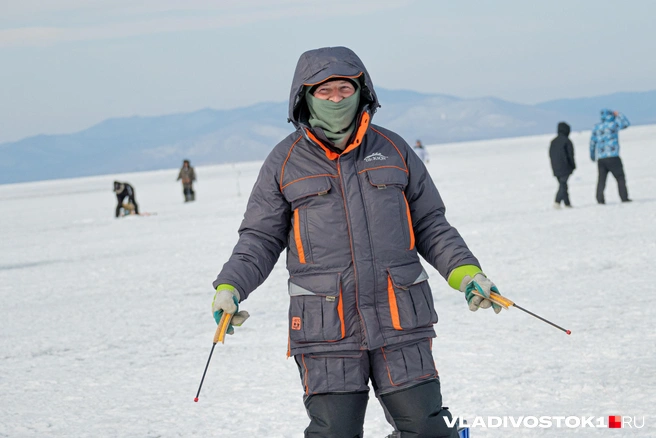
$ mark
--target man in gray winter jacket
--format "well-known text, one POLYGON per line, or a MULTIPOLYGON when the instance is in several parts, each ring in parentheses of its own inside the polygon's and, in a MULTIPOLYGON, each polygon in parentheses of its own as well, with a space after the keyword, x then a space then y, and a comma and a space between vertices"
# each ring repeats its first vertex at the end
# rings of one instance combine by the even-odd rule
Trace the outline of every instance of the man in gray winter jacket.
POLYGON ((419 255, 436 268, 451 286, 464 292, 471 310, 493 307, 497 314, 501 308, 486 298, 497 288, 481 271, 479 263, 454 227, 447 222, 443 202, 423 163, 400 136, 370 122, 379 105, 371 78, 360 59, 349 49, 340 46, 312 50, 301 55, 292 82, 288 117, 297 130, 279 143, 265 160, 252 192, 233 253, 213 283, 216 292, 212 307, 217 322, 224 313, 233 314, 232 324, 239 325, 249 316, 237 306, 268 277, 283 249, 287 249, 289 308, 289 354, 295 357, 305 393, 304 402, 311 421, 304 434, 309 437, 361 437, 370 382, 397 437, 457 437, 457 432, 444 421, 452 416, 442 405, 440 385, 431 350, 437 316, 431 291, 419 255))

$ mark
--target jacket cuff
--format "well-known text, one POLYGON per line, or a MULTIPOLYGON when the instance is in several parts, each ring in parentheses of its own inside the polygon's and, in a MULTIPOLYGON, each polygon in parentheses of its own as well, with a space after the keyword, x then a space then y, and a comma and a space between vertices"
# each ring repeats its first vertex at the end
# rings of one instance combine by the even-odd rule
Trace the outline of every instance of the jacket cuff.
POLYGON ((447 282, 453 289, 460 290, 461 285, 463 280, 467 277, 472 278, 477 274, 482 272, 481 268, 475 265, 462 265, 452 270, 448 277, 447 282))
POLYGON ((216 287, 216 291, 219 292, 225 290, 229 291, 239 300, 237 301, 241 301, 241 297, 239 292, 237 291, 235 287, 229 284, 220 284, 216 287))

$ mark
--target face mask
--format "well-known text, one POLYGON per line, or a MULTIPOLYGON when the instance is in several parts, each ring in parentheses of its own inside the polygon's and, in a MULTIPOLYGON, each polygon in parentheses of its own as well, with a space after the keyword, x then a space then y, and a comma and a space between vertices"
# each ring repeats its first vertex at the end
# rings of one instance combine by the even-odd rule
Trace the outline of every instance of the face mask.
POLYGON ((353 95, 338 102, 334 102, 327 100, 319 99, 313 96, 308 91, 306 99, 310 113, 309 123, 313 128, 317 127, 323 130, 327 138, 334 142, 337 147, 341 147, 343 141, 351 135, 355 127, 355 121, 359 106, 360 95, 359 86, 353 95))

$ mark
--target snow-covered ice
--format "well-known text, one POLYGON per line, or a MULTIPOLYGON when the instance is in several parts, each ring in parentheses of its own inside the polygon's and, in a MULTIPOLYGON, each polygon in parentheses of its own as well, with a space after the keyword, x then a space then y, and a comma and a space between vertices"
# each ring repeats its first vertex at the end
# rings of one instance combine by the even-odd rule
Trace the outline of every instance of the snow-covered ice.
MULTIPOLYGON (((224 345, 217 345, 198 404, 192 402, 211 346, 215 325, 211 314, 212 282, 236 241, 238 227, 260 163, 198 167, 197 202, 185 205, 175 170, 0 186, 0 437, 300 437, 308 421, 302 402, 302 389, 294 361, 286 359, 288 298, 283 256, 268 280, 241 306, 253 315, 224 345), (157 216, 114 219, 113 179, 132 182, 141 210, 157 216)), ((656 436, 656 354, 654 261, 656 253, 656 126, 641 126, 622 131, 620 141, 632 204, 620 204, 615 179, 608 178, 606 207, 595 204, 596 166, 588 159, 589 132, 572 133, 578 168, 569 182, 573 210, 552 209, 557 184, 550 171, 547 152, 551 135, 432 146, 428 167, 447 205, 447 217, 459 230, 501 292, 523 306, 572 330, 571 337, 513 308, 496 316, 490 311, 469 312, 461 293, 451 290, 433 268, 428 268, 440 318, 433 346, 445 403, 456 414, 471 420, 475 416, 645 416, 644 429, 472 429, 472 437, 656 436)), ((365 424, 366 437, 382 437, 391 431, 372 393, 365 424)))

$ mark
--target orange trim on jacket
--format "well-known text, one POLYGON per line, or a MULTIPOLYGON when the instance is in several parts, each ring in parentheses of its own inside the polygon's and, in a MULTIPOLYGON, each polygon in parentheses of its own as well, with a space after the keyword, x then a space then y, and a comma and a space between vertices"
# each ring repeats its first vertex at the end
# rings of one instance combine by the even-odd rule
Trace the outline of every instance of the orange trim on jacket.
POLYGON ((397 330, 402 330, 400 322, 399 314, 398 309, 397 302, 392 281, 391 276, 388 275, 388 298, 393 328, 397 330))
POLYGON ((324 150, 325 153, 327 158, 332 161, 336 160, 339 156, 339 154, 329 149, 318 139, 314 135, 309 129, 306 129, 306 132, 309 138, 324 150))
POLYGON ((406 173, 408 173, 408 171, 407 170, 397 166, 387 165, 389 166, 379 166, 367 168, 360 171, 357 173, 359 174, 373 170, 385 168, 393 168, 401 170, 406 173))
POLYGON ((344 317, 343 300, 341 284, 340 283, 339 301, 337 309, 341 325, 341 339, 345 339, 345 322, 344 317))
POLYGON ((407 171, 407 163, 400 151, 398 147, 396 146, 394 142, 381 132, 372 127, 371 129, 383 137, 392 144, 401 158, 407 171))
POLYGON ((294 183, 302 180, 320 177, 325 177, 338 178, 338 175, 326 174, 318 174, 309 176, 299 178, 288 183, 281 187, 281 190, 283 190, 287 187, 294 183))
POLYGON ((294 210, 294 236, 299 258, 300 264, 306 264, 306 260, 300 233, 300 219, 299 210, 298 208, 294 210))
MULTIPOLYGON (((370 116, 366 111, 363 114, 353 142, 346 147, 342 153, 345 154, 356 148, 360 145, 367 130, 369 128, 370 116)), ((311 140, 323 149, 328 159, 334 161, 341 155, 331 150, 327 147, 313 134, 311 130, 306 128, 306 133, 311 140)))
POLYGON ((300 135, 299 137, 291 146, 289 150, 286 158, 284 162, 283 163, 281 170, 279 188, 280 186, 280 188, 281 193, 283 188, 284 170, 286 165, 291 155, 293 149, 298 142, 302 138, 300 135))
POLYGON ((415 245, 415 238, 414 234, 412 221, 409 204, 405 195, 405 193, 403 193, 403 197, 405 202, 407 215, 408 226, 410 241, 410 245, 409 250, 413 249, 415 245))
POLYGON ((346 154, 360 145, 365 134, 369 126, 370 118, 369 114, 365 111, 362 116, 360 124, 358 128, 353 142, 348 146, 344 150, 343 154, 346 154))
POLYGON ((354 79, 357 78, 361 77, 363 74, 361 71, 358 75, 352 76, 336 75, 332 75, 321 81, 313 83, 303 83, 304 86, 312 86, 323 83, 331 79, 344 78, 354 79))

